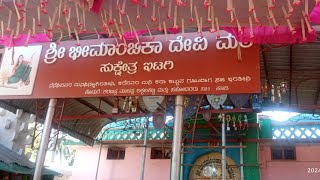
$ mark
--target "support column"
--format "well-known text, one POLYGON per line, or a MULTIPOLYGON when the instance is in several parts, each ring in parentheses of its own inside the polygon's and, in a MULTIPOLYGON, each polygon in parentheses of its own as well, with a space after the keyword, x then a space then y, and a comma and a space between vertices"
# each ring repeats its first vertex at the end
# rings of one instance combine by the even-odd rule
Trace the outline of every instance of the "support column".
MULTIPOLYGON (((243 148, 240 148, 240 164, 241 164, 240 168, 240 172, 241 180, 244 180, 244 173, 243 158, 243 148)), ((240 142, 240 146, 242 146, 243 145, 241 140, 240 142)))
POLYGON ((181 155, 180 157, 181 149, 182 137, 183 117, 183 96, 181 95, 177 95, 179 96, 176 96, 175 110, 174 127, 173 137, 172 148, 172 152, 171 171, 171 180, 177 180, 179 179, 180 169, 181 163, 180 165, 181 155))
POLYGON ((221 126, 222 132, 222 145, 223 147, 222 152, 222 156, 221 160, 222 165, 221 169, 222 167, 222 180, 226 180, 226 141, 225 126, 225 115, 223 112, 222 117, 222 128, 221 126))
POLYGON ((98 159, 96 170, 95 180, 97 180, 98 176, 100 163, 101 155, 102 147, 103 145, 101 141, 100 140, 100 145, 98 159))
POLYGON ((51 126, 55 110, 56 102, 57 104, 57 99, 50 99, 50 100, 47 112, 41 139, 39 150, 37 156, 36 165, 33 180, 41 180, 41 176, 46 154, 47 148, 51 130, 51 126))
POLYGON ((144 178, 145 165, 146 155, 147 145, 148 129, 149 124, 149 120, 147 117, 146 123, 146 127, 144 129, 144 139, 143 152, 141 164, 141 171, 140 180, 143 180, 144 178))

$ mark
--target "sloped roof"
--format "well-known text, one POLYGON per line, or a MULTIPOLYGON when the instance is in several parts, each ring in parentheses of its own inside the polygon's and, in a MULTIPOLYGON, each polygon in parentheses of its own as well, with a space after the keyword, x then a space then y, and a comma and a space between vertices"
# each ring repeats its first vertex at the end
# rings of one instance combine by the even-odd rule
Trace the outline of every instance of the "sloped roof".
MULTIPOLYGON (((63 111, 63 116, 78 116, 78 119, 70 119, 61 121, 61 125, 60 130, 80 140, 89 145, 94 145, 94 139, 105 125, 111 122, 114 122, 118 120, 125 119, 130 117, 129 113, 126 117, 112 118, 84 118, 80 116, 100 115, 107 114, 112 114, 112 111, 114 99, 113 97, 104 97, 102 98, 87 98, 67 99, 65 103, 65 107, 63 111)), ((29 99, 22 99, 20 100, 0 100, 0 107, 15 113, 17 109, 21 109, 28 113, 36 114, 40 117, 39 121, 43 122, 45 118, 47 106, 49 101, 44 99, 39 100, 29 99), (38 103, 38 108, 42 108, 44 110, 37 110, 37 105, 38 103)), ((140 100, 140 111, 144 112, 145 106, 140 100)), ((53 121, 53 127, 58 128, 57 121, 53 121)), ((133 118, 137 114, 132 114, 133 118)), ((61 105, 58 100, 58 106, 61 105)), ((120 103, 124 100, 121 98, 120 103)))
MULTIPOLYGON (((0 144, 0 170, 15 173, 24 174, 28 174, 32 175, 34 172, 35 164, 30 161, 24 156, 20 155, 13 151, 0 144)), ((42 173, 44 175, 51 175, 55 176, 59 174, 59 173, 53 171, 45 168, 42 173)))
POLYGON ((289 90, 288 88, 287 94, 283 96, 284 103, 295 107, 299 106, 296 111, 308 113, 320 113, 320 36, 318 33, 318 39, 312 43, 292 45, 262 45, 261 48, 260 58, 261 68, 261 83, 263 84, 265 80, 269 81, 270 85, 279 85, 283 81, 287 81, 289 90))
POLYGON ((30 162, 26 157, 22 156, 0 144, 0 161, 6 163, 6 164, 10 164, 14 163, 20 166, 23 166, 29 168, 33 168, 35 167, 34 163, 30 162))

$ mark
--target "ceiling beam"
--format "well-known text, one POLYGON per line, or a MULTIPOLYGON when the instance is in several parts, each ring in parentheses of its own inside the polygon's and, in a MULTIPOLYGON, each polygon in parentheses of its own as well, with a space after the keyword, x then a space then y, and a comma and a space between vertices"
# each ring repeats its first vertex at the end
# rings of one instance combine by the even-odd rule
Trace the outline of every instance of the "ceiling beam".
POLYGON ((314 28, 316 32, 320 32, 320 25, 314 25, 313 28, 314 28))
POLYGON ((10 108, 11 110, 7 109, 5 108, 2 107, 4 106, 0 106, 0 107, 13 113, 16 113, 17 108, 18 109, 22 109, 23 111, 23 112, 31 114, 35 114, 35 112, 32 112, 22 108, 16 105, 10 103, 4 100, 0 100, 0 104, 4 104, 6 106, 10 107, 10 108), (12 110, 14 110, 14 111, 15 112, 11 111, 12 110))
POLYGON ((74 100, 87 107, 95 111, 100 114, 107 114, 107 113, 99 108, 98 108, 92 104, 80 98, 75 98, 74 100))
POLYGON ((114 114, 108 114, 104 113, 106 114, 90 115, 70 115, 66 116, 66 115, 61 117, 62 120, 71 120, 88 119, 100 119, 105 118, 109 119, 116 118, 128 118, 128 119, 136 117, 136 118, 141 117, 145 117, 145 114, 143 113, 132 113, 114 114))
MULTIPOLYGON (((261 50, 263 63, 264 67, 265 75, 269 88, 270 86, 269 75, 268 71, 268 67, 266 62, 266 58, 265 51, 261 50)), ((263 45, 261 45, 260 49, 264 49, 263 45)))
POLYGON ((114 104, 112 102, 105 98, 102 97, 99 99, 113 108, 114 106, 114 104))
MULTIPOLYGON (((293 54, 292 49, 293 51, 293 45, 290 45, 289 56, 289 63, 290 67, 289 72, 289 84, 290 82, 289 86, 290 90, 289 91, 289 107, 291 107, 292 101, 292 87, 293 71, 292 73, 293 69, 293 54)), ((296 95, 297 97, 297 93, 296 91, 296 95)))
MULTIPOLYGON (((319 79, 318 87, 315 100, 314 103, 316 105, 320 104, 318 103, 320 100, 319 101, 320 95, 320 81, 319 79)), ((314 109, 312 114, 315 114, 316 110, 317 109, 314 109)))
MULTIPOLYGON (((267 142, 273 143, 277 143, 281 144, 288 143, 320 143, 320 139, 280 139, 262 138, 258 139, 252 138, 234 138, 230 139, 226 139, 226 142, 232 143, 241 142, 239 141, 246 142, 254 142, 269 143, 267 142)), ((101 142, 106 145, 113 145, 117 144, 120 145, 139 144, 143 144, 143 140, 120 140, 122 141, 116 140, 106 140, 101 142)), ((172 144, 172 140, 149 140, 148 139, 147 144, 151 145, 152 144, 160 146, 163 144, 172 144)), ((194 142, 198 143, 221 142, 221 139, 194 139, 194 142)), ((188 143, 192 142, 192 140, 191 139, 187 139, 183 142, 188 143)))

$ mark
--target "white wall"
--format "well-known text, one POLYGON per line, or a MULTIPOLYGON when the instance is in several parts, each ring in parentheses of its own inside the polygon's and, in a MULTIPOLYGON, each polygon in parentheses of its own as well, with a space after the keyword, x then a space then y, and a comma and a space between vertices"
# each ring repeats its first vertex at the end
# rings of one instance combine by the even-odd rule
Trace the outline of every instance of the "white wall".
POLYGON ((24 148, 26 144, 30 144, 32 142, 32 138, 26 139, 27 135, 33 134, 33 129, 28 129, 30 123, 34 122, 35 118, 34 116, 27 113, 24 113, 20 110, 18 110, 16 114, 14 114, 8 111, 1 108, 0 109, 0 143, 10 149, 19 153, 21 153, 24 148))

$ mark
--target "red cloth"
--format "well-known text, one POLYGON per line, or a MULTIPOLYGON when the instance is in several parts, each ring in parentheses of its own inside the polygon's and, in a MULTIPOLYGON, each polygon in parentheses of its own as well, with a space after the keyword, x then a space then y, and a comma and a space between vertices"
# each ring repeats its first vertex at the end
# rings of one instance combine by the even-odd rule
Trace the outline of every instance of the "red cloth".
MULTIPOLYGON (((18 38, 17 39, 13 39, 11 45, 10 42, 10 35, 4 36, 4 39, 2 40, 0 40, 0 44, 7 46, 5 47, 18 46, 24 46, 27 38, 27 34, 20 34, 18 38)), ((46 34, 36 34, 35 37, 30 37, 27 45, 38 43, 43 43, 50 42, 46 34)))
POLYGON ((315 23, 320 24, 320 2, 318 3, 317 3, 310 14, 310 17, 311 21, 315 23))
POLYGON ((91 9, 91 11, 97 14, 99 14, 100 10, 101 7, 104 0, 94 0, 93 5, 91 9))
POLYGON ((281 26, 277 27, 277 29, 273 34, 273 29, 270 27, 266 27, 262 26, 264 27, 259 27, 253 28, 253 32, 254 36, 253 38, 250 38, 250 28, 248 27, 243 27, 242 30, 243 34, 241 36, 240 34, 237 27, 233 28, 232 27, 228 28, 222 28, 225 30, 229 32, 234 35, 236 39, 240 42, 252 42, 255 44, 297 44, 301 43, 312 42, 316 40, 317 36, 317 35, 314 30, 312 33, 308 33, 308 29, 305 29, 306 34, 306 38, 304 40, 303 38, 301 29, 296 29, 296 33, 292 34, 288 26, 281 26))

